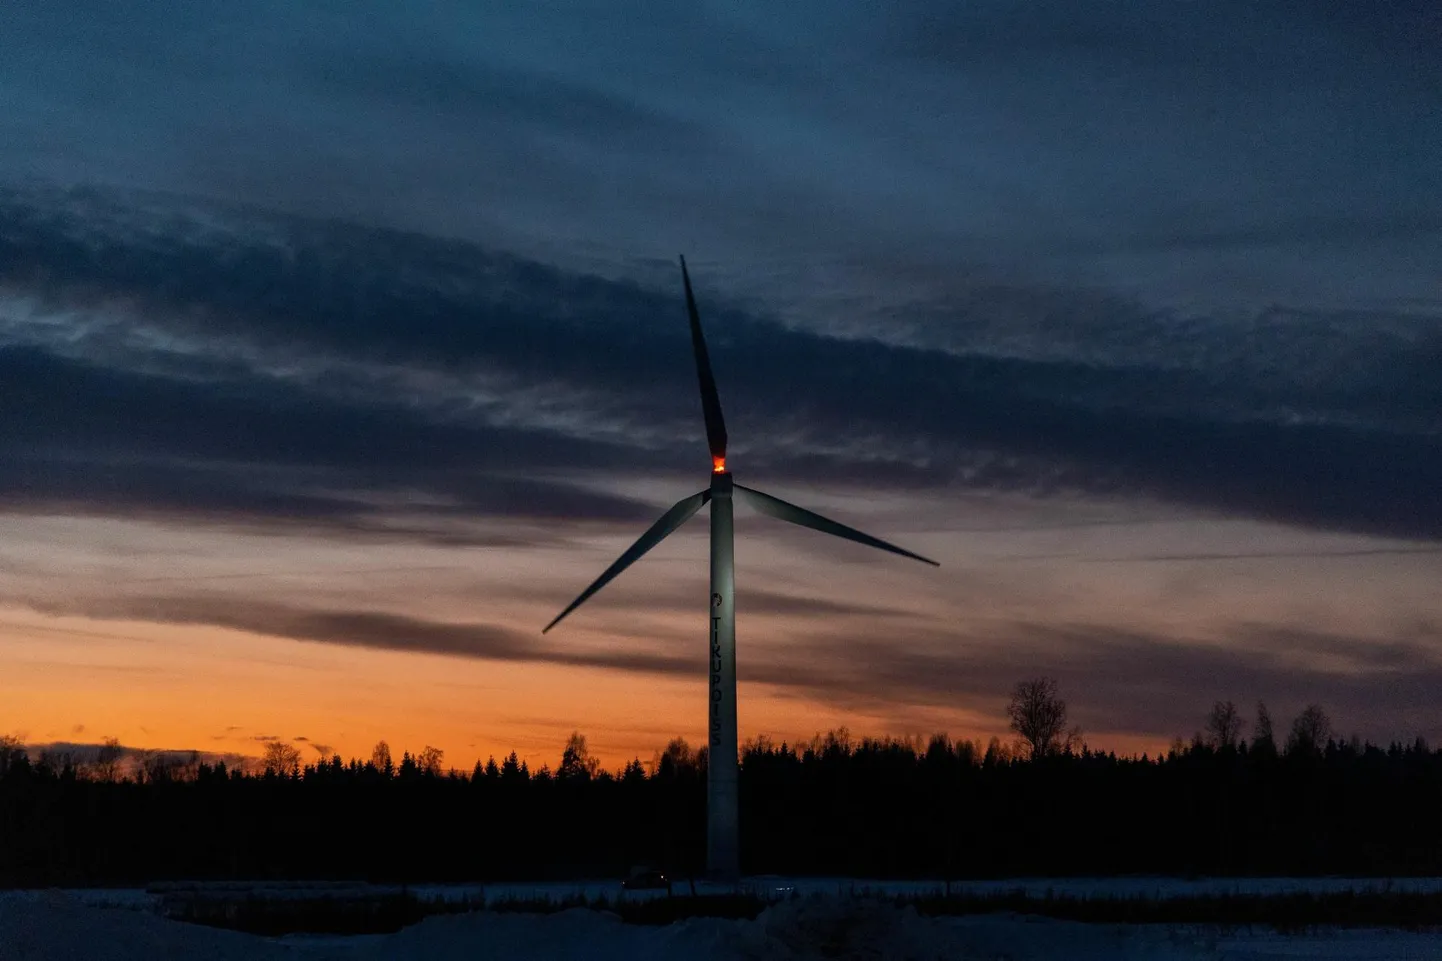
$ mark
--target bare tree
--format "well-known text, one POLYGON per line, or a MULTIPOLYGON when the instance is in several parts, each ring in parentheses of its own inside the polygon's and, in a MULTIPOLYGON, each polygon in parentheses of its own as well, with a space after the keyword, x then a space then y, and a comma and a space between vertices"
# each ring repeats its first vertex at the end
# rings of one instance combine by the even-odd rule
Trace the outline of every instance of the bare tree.
POLYGON ((151 779, 156 769, 156 757, 158 753, 155 749, 143 748, 134 751, 134 758, 133 777, 137 783, 145 783, 151 779))
POLYGON ((1310 704, 1293 722, 1287 746, 1287 753, 1318 754, 1331 738, 1331 722, 1319 704, 1310 704))
POLYGON ((423 773, 431 775, 439 775, 442 771, 444 752, 443 750, 432 746, 426 745, 416 758, 415 762, 418 769, 423 773))
POLYGON ((0 735, 0 776, 4 775, 11 765, 18 762, 19 758, 26 755, 23 736, 18 735, 0 735))
POLYGON ((394 764, 388 743, 384 740, 379 740, 374 747, 371 756, 371 764, 378 771, 389 777, 394 773, 394 764))
POLYGON ((1206 724, 1207 742, 1218 750, 1235 747, 1240 738, 1242 729, 1244 723, 1236 706, 1231 700, 1215 702, 1206 724))
POLYGON ((298 770, 301 759, 300 751, 292 744, 283 741, 275 740, 267 743, 262 755, 262 762, 265 770, 283 776, 295 774, 298 770))
POLYGON ((151 783, 159 783, 183 779, 184 762, 182 758, 161 750, 154 750, 145 752, 140 765, 144 772, 145 779, 151 783))
POLYGON ((124 749, 116 737, 105 737, 99 749, 94 767, 95 776, 99 781, 112 782, 117 779, 119 771, 119 764, 124 755, 124 749))
POLYGON ((1257 718, 1255 723, 1251 745, 1252 751, 1270 755, 1276 755, 1276 744, 1270 714, 1265 704, 1259 700, 1257 707, 1257 718))
POLYGON ((997 736, 992 736, 989 740, 986 750, 982 757, 983 765, 1007 764, 1013 760, 1016 754, 1014 746, 1010 744, 1004 744, 997 736))
POLYGON ((854 753, 854 745, 849 728, 843 725, 839 728, 828 731, 824 738, 813 737, 812 744, 812 751, 817 754, 833 758, 840 757, 848 757, 854 753))
POLYGON ((660 775, 675 775, 696 770, 699 766, 698 758, 687 741, 680 736, 670 740, 662 752, 658 752, 652 764, 653 772, 660 775))
POLYGON ((1011 727, 1027 745, 1032 758, 1055 754, 1070 747, 1081 737, 1078 728, 1068 732, 1066 728, 1067 707, 1065 701, 1059 696, 1057 684, 1054 679, 1044 677, 1020 682, 1014 688, 1008 710, 1011 727))
POLYGON ((572 732, 563 751, 561 762, 556 772, 557 778, 588 780, 596 776, 600 766, 599 761, 590 754, 585 736, 577 732, 572 732))

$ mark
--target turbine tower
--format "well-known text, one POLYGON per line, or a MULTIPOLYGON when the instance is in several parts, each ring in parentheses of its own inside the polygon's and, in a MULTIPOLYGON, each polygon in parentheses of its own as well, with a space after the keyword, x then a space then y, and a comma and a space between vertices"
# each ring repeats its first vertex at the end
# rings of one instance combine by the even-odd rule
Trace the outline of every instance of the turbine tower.
POLYGON ((733 501, 737 495, 762 514, 938 566, 936 562, 761 492, 735 483, 726 463, 727 436, 715 382, 684 257, 680 260, 712 468, 709 488, 683 499, 662 516, 543 630, 544 634, 706 505, 710 503, 710 559, 708 735, 707 874, 715 880, 734 881, 739 877, 738 806, 738 755, 734 602, 733 501))

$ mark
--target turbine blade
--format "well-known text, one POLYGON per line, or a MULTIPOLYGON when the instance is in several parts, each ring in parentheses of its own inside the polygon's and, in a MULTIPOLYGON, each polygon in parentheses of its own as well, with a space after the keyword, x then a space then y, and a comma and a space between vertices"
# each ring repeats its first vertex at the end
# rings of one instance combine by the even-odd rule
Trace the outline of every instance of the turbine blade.
POLYGON ((899 547, 759 491, 735 483, 734 490, 739 493, 757 510, 772 517, 924 562, 933 566, 939 566, 938 562, 899 547))
POLYGON ((706 490, 684 499, 676 504, 658 519, 650 528, 548 625, 542 630, 544 634, 643 555, 684 523, 710 500, 710 491, 706 490))
POLYGON ((717 390, 686 265, 683 255, 680 259, 697 369, 709 448, 713 459, 724 465, 727 443, 727 436, 717 390))

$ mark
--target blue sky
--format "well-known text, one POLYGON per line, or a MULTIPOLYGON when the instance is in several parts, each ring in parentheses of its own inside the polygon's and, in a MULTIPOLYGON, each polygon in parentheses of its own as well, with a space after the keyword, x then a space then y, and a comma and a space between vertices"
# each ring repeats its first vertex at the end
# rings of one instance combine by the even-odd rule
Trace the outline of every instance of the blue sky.
MULTIPOLYGON (((23 2, 6 7, 0 66, 0 362, 12 401, 0 409, 1 594, 15 659, 73 698, 74 725, 124 715, 96 666, 183 662, 154 639, 179 624, 215 631, 214 658, 174 678, 175 705, 195 704, 207 676, 271 643, 276 661, 362 651, 325 669, 381 681, 370 651, 465 662, 516 699, 576 683, 658 691, 631 715, 606 698, 570 711, 482 710, 449 749, 558 738, 577 725, 613 754, 690 729, 686 585, 705 577, 699 541, 624 577, 569 640, 532 635, 662 508, 703 483, 706 463, 673 258, 684 250, 695 274, 740 478, 943 559, 933 575, 756 525, 754 615, 742 570, 740 632, 759 640, 743 679, 742 731, 806 735, 813 721, 871 730, 996 733, 1009 683, 1033 668, 1060 675, 1085 728, 1122 747, 1190 733, 1214 697, 1273 701, 1281 714, 1320 699, 1343 727, 1380 737, 1442 734, 1422 692, 1439 677, 1442 408, 1442 18, 1427 4, 899 3, 840 15, 829 5, 391 7, 139 3, 66 8, 23 2), (103 655, 71 637, 63 655, 39 637, 119 625, 127 638, 103 655)), ((223 728, 272 731, 287 708, 264 672, 224 696, 251 713, 223 728)), ((179 705, 160 739, 202 736, 179 705)), ((63 703, 50 720, 0 718, 67 737, 63 703)), ((358 744, 371 734, 307 728, 312 741, 358 744)))

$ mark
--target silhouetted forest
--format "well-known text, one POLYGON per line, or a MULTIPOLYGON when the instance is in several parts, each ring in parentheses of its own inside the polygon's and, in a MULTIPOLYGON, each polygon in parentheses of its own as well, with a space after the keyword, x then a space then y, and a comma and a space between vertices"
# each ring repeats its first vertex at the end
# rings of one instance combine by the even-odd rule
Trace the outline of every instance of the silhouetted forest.
MULTIPOLYGON (((1386 747, 1320 738, 1326 729, 1299 722, 1283 747, 1273 743, 1269 721, 1248 744, 1219 702, 1206 734, 1159 757, 1123 758, 1078 747, 1070 736, 1009 749, 935 737, 928 743, 868 739, 853 743, 843 730, 798 747, 753 742, 744 749, 741 782, 743 866, 747 873, 873 877, 947 877, 1151 873, 1182 875, 1442 874, 1442 753, 1418 743, 1386 747)), ((376 881, 473 881, 622 876, 632 865, 657 865, 681 879, 704 865, 705 751, 693 752, 678 738, 646 766, 635 760, 617 774, 601 770, 574 735, 556 768, 531 771, 514 756, 464 772, 444 771, 434 748, 393 765, 383 743, 370 761, 333 759, 306 767, 288 746, 268 750, 263 773, 154 754, 126 771, 114 755, 78 765, 63 757, 31 759, 12 742, 0 746, 0 883, 9 886, 134 884, 159 879, 362 879, 376 881)))

